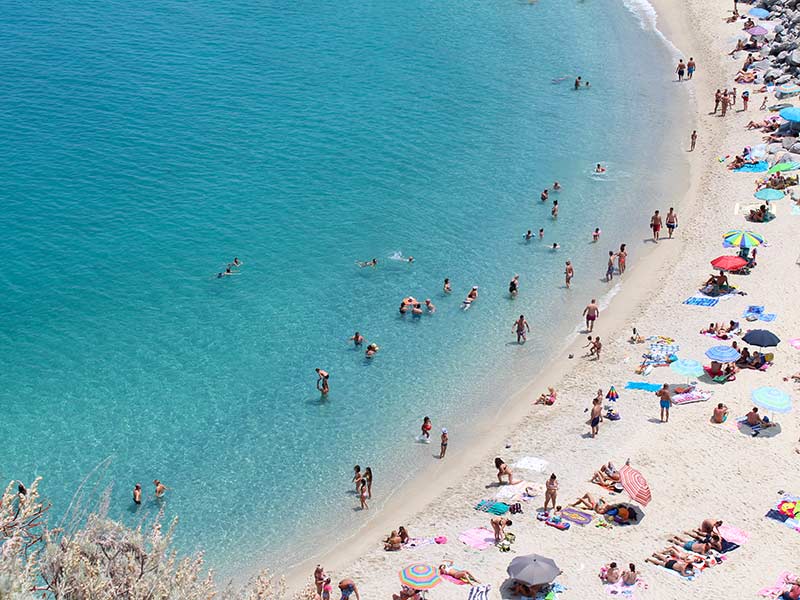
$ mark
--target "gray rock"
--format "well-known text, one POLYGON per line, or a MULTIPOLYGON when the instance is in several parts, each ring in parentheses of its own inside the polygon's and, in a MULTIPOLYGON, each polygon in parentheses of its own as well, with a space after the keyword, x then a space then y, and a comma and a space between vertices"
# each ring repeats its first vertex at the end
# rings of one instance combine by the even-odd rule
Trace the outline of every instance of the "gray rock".
POLYGON ((771 154, 778 152, 784 149, 787 150, 791 149, 798 142, 796 137, 787 136, 783 138, 782 143, 769 144, 769 150, 771 154))
POLYGON ((791 81, 792 77, 790 74, 785 74, 775 79, 774 83, 778 85, 791 81))
POLYGON ((764 76, 764 80, 767 81, 772 81, 779 77, 783 75, 783 74, 780 70, 776 69, 771 69, 766 72, 764 76))
POLYGON ((780 24, 779 24, 775 26, 774 31, 777 34, 782 34, 785 30, 784 26, 780 24))
POLYGON ((788 58, 788 61, 791 65, 796 66, 800 65, 800 50, 797 50, 797 49, 792 51, 788 58))
POLYGON ((788 56, 789 56, 789 52, 784 48, 781 48, 780 52, 776 55, 776 60, 780 62, 785 62, 788 56))

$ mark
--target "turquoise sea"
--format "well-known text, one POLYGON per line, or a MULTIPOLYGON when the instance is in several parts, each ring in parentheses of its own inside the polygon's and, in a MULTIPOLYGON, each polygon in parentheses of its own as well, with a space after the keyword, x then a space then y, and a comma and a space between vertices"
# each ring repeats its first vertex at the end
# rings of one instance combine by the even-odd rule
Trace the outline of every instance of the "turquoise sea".
POLYGON ((626 241, 634 264, 653 208, 670 206, 657 192, 682 163, 675 149, 682 131, 670 49, 622 3, 597 1, 409 0, 405 2, 206 0, 119 1, 7 2, 0 14, 0 257, 0 440, 0 478, 29 480, 38 475, 58 517, 86 476, 85 504, 112 486, 110 514, 132 523, 157 512, 151 481, 157 477, 170 487, 165 513, 181 517, 177 541, 184 550, 205 549, 213 566, 286 565, 365 521, 349 485, 353 463, 373 466, 375 505, 431 459, 431 447, 413 443, 423 415, 450 429, 452 453, 475 420, 525 385, 570 331, 588 299, 612 288, 601 282, 608 250, 626 241), (438 311, 416 319, 396 309, 406 295, 432 299, 438 311), (371 362, 347 342, 356 329, 382 348, 371 362), (557 222, 538 195, 555 180, 562 182, 557 222), (527 346, 513 344, 512 323, 523 312, 534 330, 527 346), (325 402, 315 390, 315 366, 330 370, 332 391, 325 402), (129 495, 134 482, 142 482, 149 500, 136 512, 129 495), (236 277, 214 278, 235 255, 245 263, 236 277), (575 266, 574 290, 563 290, 562 267, 569 258, 575 266), (458 307, 471 286, 479 285, 480 298, 468 312, 458 307), (515 272, 520 275, 520 297, 509 299, 506 285, 515 272), (545 241, 523 242, 524 232, 545 227, 545 241), (589 89, 572 90, 575 75, 592 82, 589 89), (354 265, 373 256, 380 261, 375 270, 354 265), (414 264, 388 259, 397 252, 416 257, 414 264), (609 166, 607 176, 591 175, 597 161, 609 166), (450 298, 440 292, 444 276, 454 285, 450 298), (603 229, 600 244, 589 244, 594 227, 603 229))

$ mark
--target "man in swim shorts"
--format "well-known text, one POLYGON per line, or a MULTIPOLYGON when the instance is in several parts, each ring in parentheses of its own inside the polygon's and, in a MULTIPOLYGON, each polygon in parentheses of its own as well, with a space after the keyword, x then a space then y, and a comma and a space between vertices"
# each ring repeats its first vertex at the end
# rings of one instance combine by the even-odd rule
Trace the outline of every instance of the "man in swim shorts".
POLYGON ((669 384, 665 383, 660 390, 659 390, 654 394, 660 399, 660 418, 661 422, 668 422, 669 418, 669 412, 672 402, 671 395, 669 389, 669 384))
POLYGON ((355 594, 356 600, 360 600, 359 592, 357 587, 352 579, 347 578, 340 581, 338 586, 341 593, 341 600, 348 600, 351 595, 355 594))
POLYGON ((669 239, 672 239, 674 230, 678 227, 678 220, 677 215, 671 206, 666 217, 666 224, 668 231, 669 239))
POLYGON ((528 322, 525 319, 524 315, 520 315, 518 320, 516 320, 514 326, 516 331, 517 341, 518 344, 523 344, 526 340, 526 331, 529 332, 530 330, 528 322))
POLYGON ((651 219, 650 227, 653 232, 653 241, 658 243, 659 239, 659 233, 662 226, 662 219, 658 210, 657 209, 651 219))
POLYGON ((591 433, 591 437, 594 438, 599 432, 599 423, 603 420, 602 413, 602 404, 599 398, 594 398, 592 407, 590 419, 591 433))
POLYGON ((588 332, 592 332, 594 323, 599 315, 599 308, 596 303, 596 299, 593 298, 583 311, 583 315, 585 316, 586 320, 586 325, 588 332))
POLYGON ((570 288, 571 279, 573 278, 574 274, 574 269, 570 261, 566 261, 565 270, 565 280, 566 288, 570 288))

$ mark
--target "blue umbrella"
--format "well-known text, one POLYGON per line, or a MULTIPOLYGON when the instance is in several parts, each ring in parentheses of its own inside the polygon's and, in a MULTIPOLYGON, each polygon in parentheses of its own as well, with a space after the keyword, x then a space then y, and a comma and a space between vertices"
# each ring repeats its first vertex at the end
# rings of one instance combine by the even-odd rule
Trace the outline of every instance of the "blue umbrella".
POLYGON ((700 377, 704 372, 702 364, 697 361, 689 359, 680 359, 670 364, 670 368, 678 374, 688 377, 700 377))
POLYGON ((754 197, 760 200, 764 200, 771 201, 778 200, 784 198, 784 194, 782 191, 770 188, 765 188, 758 191, 754 194, 754 197))
POLYGON ((766 347, 777 346, 780 342, 780 338, 768 330, 755 329, 748 332, 743 338, 746 343, 761 347, 766 347))
POLYGON ((788 121, 793 122, 800 122, 800 108, 792 106, 782 109, 779 113, 780 117, 788 121))
POLYGON ((710 360, 721 362, 723 363, 734 362, 740 358, 740 353, 730 346, 720 345, 711 348, 706 351, 705 354, 710 360))
POLYGON ((770 13, 766 9, 760 8, 753 8, 747 13, 759 19, 765 19, 769 17, 770 13))
POLYGON ((761 387, 752 391, 752 400, 755 405, 767 411, 775 413, 787 413, 791 411, 792 407, 792 402, 790 396, 780 389, 772 387, 761 387))

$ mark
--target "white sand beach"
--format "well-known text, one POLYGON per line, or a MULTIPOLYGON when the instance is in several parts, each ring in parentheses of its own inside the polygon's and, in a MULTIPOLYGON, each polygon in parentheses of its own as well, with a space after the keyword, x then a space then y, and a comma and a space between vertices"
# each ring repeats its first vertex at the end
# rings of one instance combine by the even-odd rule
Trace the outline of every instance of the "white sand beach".
MULTIPOLYGON (((511 597, 504 587, 507 564, 516 556, 535 553, 554 558, 564 573, 555 580, 567 588, 557 598, 602 598, 608 594, 597 574, 606 563, 634 564, 644 583, 633 590, 637 598, 754 598, 786 569, 800 575, 800 533, 764 516, 784 491, 800 495, 798 425, 793 413, 774 416, 780 427, 754 437, 733 423, 752 408, 751 390, 771 385, 797 398, 798 386, 783 379, 800 370, 800 352, 787 342, 800 336, 798 237, 800 218, 789 197, 773 202, 776 218, 768 223, 747 223, 744 207, 761 204, 753 198, 757 173, 733 173, 718 158, 762 142, 762 132, 745 130, 748 121, 769 115, 759 109, 764 94, 752 92, 749 110, 743 113, 740 99, 725 119, 713 114, 714 90, 730 86, 747 53, 728 57, 742 23, 726 23, 732 3, 695 0, 659 0, 659 26, 676 47, 699 64, 694 80, 674 85, 691 86, 695 105, 675 127, 685 130, 685 145, 673 151, 687 154, 691 129, 698 129, 697 149, 689 155, 691 173, 674 173, 674 178, 691 178, 686 198, 663 198, 661 215, 674 205, 680 218, 674 239, 652 244, 646 221, 630 240, 651 250, 622 276, 622 290, 594 326, 604 343, 601 360, 583 358, 584 335, 523 393, 510 400, 493 421, 482 424, 468 446, 453 436, 445 461, 437 461, 424 478, 394 493, 384 510, 353 538, 334 530, 323 533, 347 540, 319 560, 336 583, 347 576, 357 583, 362 599, 387 599, 400 590, 397 571, 413 562, 437 565, 447 559, 492 586, 491 598, 511 597), (669 423, 660 423, 658 398, 650 391, 624 389, 627 381, 679 384, 689 381, 668 367, 656 367, 647 377, 634 372, 649 344, 630 343, 632 327, 646 336, 667 336, 679 346, 678 357, 710 363, 703 353, 714 345, 731 345, 698 333, 711 322, 739 321, 743 330, 765 328, 781 337, 781 345, 765 350, 774 353, 774 364, 765 371, 744 370, 722 385, 705 376, 697 378, 698 388, 711 394, 710 400, 671 407, 669 423), (612 495, 589 481, 595 469, 609 460, 621 467, 627 460, 646 477, 653 494, 641 522, 627 526, 598 527, 599 515, 588 526, 573 525, 566 532, 546 526, 535 517, 544 500, 544 483, 552 471, 559 479, 558 503, 565 506, 587 491, 615 502, 628 502, 626 493, 612 495), (490 515, 473 509, 475 504, 498 493, 493 458, 502 457, 512 468, 524 457, 538 457, 548 462, 542 472, 515 468, 513 473, 537 491, 535 499, 520 502, 525 514, 510 516, 515 540, 509 553, 492 546, 480 551, 459 541, 461 531, 489 526, 490 515), (669 537, 697 527, 708 517, 747 533, 747 541, 691 581, 644 560, 667 546, 669 537), (683 304, 713 272, 708 261, 736 250, 722 248, 722 232, 743 228, 763 235, 767 243, 759 249, 757 265, 749 275, 729 275, 731 283, 747 295, 730 295, 711 307, 683 304), (602 421, 597 438, 588 437, 587 410, 599 387, 606 393, 613 384, 619 394, 620 421, 602 421), (413 537, 447 537, 447 543, 384 552, 381 539, 402 523, 413 537), (762 305, 777 317, 772 322, 748 322, 741 317, 748 305, 762 305), (711 410, 720 401, 730 407, 730 418, 722 426, 710 423, 711 410), (558 399, 554 406, 533 405, 533 401, 550 386, 557 388, 558 399)), ((428 594, 431 599, 467 599, 468 587, 444 581, 428 594)), ((290 589, 310 583, 315 561, 300 566, 287 577, 290 589)), ((732 84, 740 91, 757 87, 732 84)))

